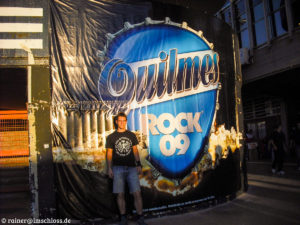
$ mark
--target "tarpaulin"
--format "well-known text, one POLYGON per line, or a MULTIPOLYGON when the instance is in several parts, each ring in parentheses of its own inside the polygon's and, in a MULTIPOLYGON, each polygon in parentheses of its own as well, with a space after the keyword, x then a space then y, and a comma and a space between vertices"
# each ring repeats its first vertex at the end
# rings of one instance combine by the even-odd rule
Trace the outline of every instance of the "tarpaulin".
POLYGON ((215 18, 191 9, 149 1, 136 1, 76 0, 74 1, 51 1, 50 7, 51 21, 51 51, 53 150, 56 177, 58 212, 61 217, 85 219, 96 218, 110 218, 118 213, 114 197, 111 191, 111 180, 107 177, 105 141, 108 135, 114 131, 112 116, 119 111, 125 111, 128 116, 128 129, 134 132, 139 141, 138 148, 144 171, 140 177, 145 212, 170 209, 213 200, 219 197, 234 194, 241 188, 239 146, 240 133, 237 129, 236 100, 236 69, 234 39, 231 29, 215 18))
POLYGON ((53 138, 54 148, 57 147, 62 148, 70 154, 73 160, 63 163, 59 163, 55 164, 57 188, 58 208, 60 215, 65 218, 75 218, 79 219, 88 218, 99 218, 97 217, 107 218, 111 217, 117 212, 113 196, 110 190, 111 188, 111 181, 103 174, 82 169, 79 165, 76 164, 76 156, 72 151, 71 147, 58 130, 54 124, 53 127, 53 138))
POLYGON ((101 108, 101 104, 98 100, 98 94, 97 85, 100 72, 99 59, 96 52, 103 49, 107 40, 105 34, 117 32, 127 20, 134 23, 141 21, 147 16, 150 9, 149 3, 136 1, 94 1, 76 0, 74 1, 52 1, 50 6, 51 20, 51 40, 52 68, 53 94, 53 104, 66 103, 67 107, 72 103, 79 103, 75 106, 85 106, 89 108, 101 108))

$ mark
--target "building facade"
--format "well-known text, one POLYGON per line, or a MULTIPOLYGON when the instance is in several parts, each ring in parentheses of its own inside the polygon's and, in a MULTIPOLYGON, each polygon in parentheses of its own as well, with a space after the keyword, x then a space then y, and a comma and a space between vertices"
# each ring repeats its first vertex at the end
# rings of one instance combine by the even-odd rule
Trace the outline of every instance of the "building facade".
POLYGON ((300 71, 300 17, 298 12, 300 8, 300 1, 294 0, 238 0, 236 1, 228 1, 224 6, 217 14, 219 18, 225 21, 235 30, 239 37, 240 55, 242 66, 242 75, 243 83, 242 94, 245 132, 252 130, 255 137, 258 141, 258 153, 255 157, 262 158, 271 158, 270 153, 267 147, 267 143, 273 130, 277 125, 281 124, 287 140, 287 145, 292 130, 300 120, 300 101, 298 88, 300 71))

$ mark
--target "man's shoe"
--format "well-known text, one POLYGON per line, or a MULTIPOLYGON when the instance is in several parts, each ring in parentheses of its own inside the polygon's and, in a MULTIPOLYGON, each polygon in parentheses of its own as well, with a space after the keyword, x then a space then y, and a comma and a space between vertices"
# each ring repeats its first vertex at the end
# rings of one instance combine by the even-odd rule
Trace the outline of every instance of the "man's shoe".
POLYGON ((141 216, 137 219, 137 225, 147 225, 144 220, 144 218, 145 217, 141 216))
POLYGON ((128 225, 127 218, 126 216, 121 216, 120 222, 119 225, 128 225))
POLYGON ((285 173, 285 172, 281 170, 281 171, 278 172, 278 175, 284 175, 285 173))

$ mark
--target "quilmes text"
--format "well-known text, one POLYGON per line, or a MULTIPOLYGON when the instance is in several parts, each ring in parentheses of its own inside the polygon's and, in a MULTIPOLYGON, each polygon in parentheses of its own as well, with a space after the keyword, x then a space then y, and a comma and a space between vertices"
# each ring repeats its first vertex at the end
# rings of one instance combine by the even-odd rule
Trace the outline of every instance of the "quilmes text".
POLYGON ((178 54, 176 49, 170 49, 168 53, 164 51, 160 51, 157 58, 134 62, 126 63, 121 59, 112 59, 106 63, 100 75, 99 82, 99 94, 101 99, 106 103, 112 102, 126 106, 130 103, 130 108, 134 108, 169 100, 172 96, 173 99, 190 95, 214 89, 216 89, 219 79, 219 56, 216 52, 209 50, 178 54))

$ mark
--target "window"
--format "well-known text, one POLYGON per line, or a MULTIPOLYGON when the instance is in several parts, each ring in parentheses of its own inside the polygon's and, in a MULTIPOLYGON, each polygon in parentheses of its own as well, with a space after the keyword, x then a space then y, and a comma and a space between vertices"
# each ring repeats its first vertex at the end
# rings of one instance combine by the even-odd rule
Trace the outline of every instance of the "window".
POLYGON ((285 1, 283 0, 269 0, 268 19, 268 21, 270 25, 272 38, 280 36, 286 33, 288 29, 287 26, 287 21, 285 9, 285 1))
POLYGON ((266 136, 266 122, 264 121, 260 122, 257 123, 258 137, 260 140, 264 139, 266 136))
POLYGON ((247 123, 247 129, 249 133, 251 129, 254 138, 256 138, 256 132, 257 134, 256 129, 256 124, 254 123, 247 123))
POLYGON ((231 15, 232 17, 231 13, 230 8, 225 9, 222 13, 222 18, 225 22, 231 26, 231 15))
POLYGON ((217 16, 228 24, 232 27, 232 22, 231 17, 232 19, 231 8, 231 2, 228 0, 227 0, 225 4, 224 4, 222 8, 217 14, 217 16))
POLYGON ((264 44, 267 40, 267 36, 265 24, 264 12, 264 8, 263 1, 261 0, 251 0, 250 2, 251 6, 251 10, 253 21, 253 25, 254 37, 255 45, 258 46, 264 44))
POLYGON ((236 28, 239 39, 240 48, 249 48, 249 41, 248 24, 247 20, 246 11, 244 0, 240 0, 235 3, 234 6, 236 17, 236 28))

